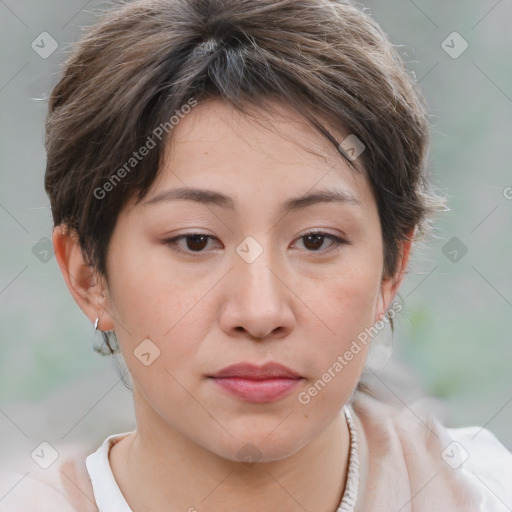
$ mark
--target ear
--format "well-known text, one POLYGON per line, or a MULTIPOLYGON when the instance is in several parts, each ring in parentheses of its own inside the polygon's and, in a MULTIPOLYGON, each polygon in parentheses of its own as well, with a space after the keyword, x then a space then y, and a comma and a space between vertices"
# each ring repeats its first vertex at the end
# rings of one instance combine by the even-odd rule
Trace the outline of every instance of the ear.
POLYGON ((406 234, 407 240, 402 241, 400 245, 396 272, 393 276, 383 277, 376 310, 375 321, 382 320, 384 316, 400 287, 405 276, 411 252, 415 231, 415 227, 406 234))
POLYGON ((114 329, 114 324, 109 313, 107 288, 105 280, 101 278, 85 260, 83 256, 76 231, 71 229, 67 233, 63 224, 54 228, 52 236, 53 247, 55 256, 67 286, 75 301, 92 323, 99 317, 98 329, 104 331, 114 329))

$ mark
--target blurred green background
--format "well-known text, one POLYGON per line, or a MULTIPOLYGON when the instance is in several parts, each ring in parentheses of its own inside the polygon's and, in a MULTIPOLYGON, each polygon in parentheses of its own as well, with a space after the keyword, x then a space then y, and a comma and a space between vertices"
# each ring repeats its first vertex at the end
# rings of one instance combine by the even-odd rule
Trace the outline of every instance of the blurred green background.
MULTIPOLYGON (((400 295, 406 307, 398 320, 391 360, 382 368, 390 383, 401 374, 417 385, 419 395, 441 398, 449 426, 486 425, 510 450, 512 446, 512 348, 509 322, 512 315, 512 176, 510 160, 512 107, 512 61, 511 0, 465 2, 390 0, 381 3, 374 0, 364 3, 396 45, 420 81, 432 115, 431 171, 438 190, 447 197, 450 210, 438 217, 432 238, 417 248, 400 295)), ((91 348, 101 339, 70 296, 48 244, 52 228, 49 202, 42 187, 45 167, 43 127, 48 95, 68 45, 80 37, 81 29, 95 20, 91 10, 107 3, 81 0, 55 1, 0 1, 1 44, 0 89, 1 124, 0 215, 1 254, 0 285, 1 336, 0 345, 0 439, 12 439, 11 447, 33 448, 43 439, 58 442, 78 440, 86 436, 100 442, 107 434, 131 429, 134 425, 130 393, 123 385, 112 359, 99 357, 91 348), (33 49, 33 45, 45 37, 44 48, 33 49), (53 41, 59 46, 50 56, 53 41)), ((401 399, 411 390, 410 383, 389 384, 401 399)))

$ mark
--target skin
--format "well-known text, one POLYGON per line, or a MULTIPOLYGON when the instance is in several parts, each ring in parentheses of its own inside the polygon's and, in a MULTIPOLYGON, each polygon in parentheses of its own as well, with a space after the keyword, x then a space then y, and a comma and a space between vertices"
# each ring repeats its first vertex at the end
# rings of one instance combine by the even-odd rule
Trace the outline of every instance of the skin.
POLYGON ((107 253, 107 281, 84 263, 76 237, 66 235, 58 226, 53 233, 55 256, 74 299, 91 321, 100 316, 99 330, 114 329, 132 378, 137 431, 118 442, 110 451, 110 464, 121 491, 134 512, 154 510, 181 511, 335 511, 344 492, 350 436, 341 410, 357 385, 368 351, 364 347, 307 405, 300 402, 297 395, 314 384, 350 346, 358 334, 381 318, 397 293, 409 258, 410 242, 403 245, 396 276, 383 277, 383 250, 380 223, 375 198, 363 173, 355 171, 297 112, 273 102, 274 114, 262 109, 256 121, 217 99, 197 106, 174 129, 165 166, 143 201, 174 187, 198 187, 224 193, 234 200, 234 210, 185 200, 164 201, 149 205, 129 203, 118 218, 107 253), (297 371, 304 377, 296 391, 278 401, 262 404, 249 402, 227 394, 206 376, 241 360, 261 364, 275 360, 297 371), (356 198, 357 202, 321 202, 284 215, 279 208, 285 200, 308 193, 339 188, 356 198), (235 251, 247 236, 253 237, 264 251, 250 264, 235 251), (148 337, 161 353, 146 367, 133 352, 148 337), (258 448, 258 463, 243 464, 237 452, 249 443, 258 448), (180 239, 174 249, 164 240, 195 231, 212 236, 208 239, 180 239), (337 245, 327 237, 316 241, 302 237, 315 230, 345 239, 348 243, 337 245))

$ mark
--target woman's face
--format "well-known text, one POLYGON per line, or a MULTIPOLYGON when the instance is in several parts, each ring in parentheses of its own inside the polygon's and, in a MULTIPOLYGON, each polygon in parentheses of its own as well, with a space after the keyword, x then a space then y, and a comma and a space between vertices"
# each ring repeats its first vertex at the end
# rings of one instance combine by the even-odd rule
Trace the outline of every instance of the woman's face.
POLYGON ((382 280, 383 250, 380 223, 375 200, 364 175, 349 168, 337 151, 295 112, 276 104, 280 117, 261 116, 259 124, 218 100, 194 107, 173 130, 174 141, 167 164, 143 201, 135 206, 133 200, 121 213, 112 236, 107 259, 109 313, 101 318, 103 324, 111 321, 133 380, 138 424, 177 433, 225 459, 240 460, 249 445, 261 462, 287 457, 316 438, 334 420, 356 386, 366 359, 367 346, 359 342, 359 352, 352 348, 350 361, 344 356, 361 333, 370 328, 390 304, 395 291, 390 280, 382 280), (211 378, 219 371, 238 362, 259 365, 276 361, 300 374, 301 379, 254 383, 246 394, 247 382, 211 378), (338 200, 295 200, 308 195, 338 193, 338 200), (272 395, 268 390, 280 382, 287 395, 272 395), (228 383, 242 391, 234 394, 221 384, 228 383))

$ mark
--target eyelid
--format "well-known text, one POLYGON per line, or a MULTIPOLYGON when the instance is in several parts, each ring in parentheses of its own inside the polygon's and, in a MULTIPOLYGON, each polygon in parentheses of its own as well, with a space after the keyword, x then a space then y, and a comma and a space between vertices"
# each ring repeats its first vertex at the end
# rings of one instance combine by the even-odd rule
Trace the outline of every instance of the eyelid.
POLYGON ((195 236, 201 236, 207 238, 207 244, 210 239, 218 240, 218 238, 210 234, 198 231, 193 231, 162 240, 163 244, 170 247, 172 251, 189 256, 196 257, 200 257, 205 255, 209 252, 205 250, 200 251, 196 251, 184 250, 179 248, 178 244, 180 240, 195 236))
POLYGON ((298 236, 297 239, 302 238, 309 235, 317 235, 334 238, 342 242, 346 243, 350 243, 347 237, 342 233, 339 235, 325 231, 321 229, 311 229, 298 236))
POLYGON ((323 237, 332 240, 332 245, 328 248, 323 250, 315 251, 306 251, 308 255, 313 255, 317 254, 320 255, 327 254, 331 252, 339 249, 345 245, 351 245, 351 242, 344 236, 340 236, 320 230, 311 230, 299 236, 296 240, 302 239, 308 236, 315 235, 323 237))
MULTIPOLYGON (((304 251, 310 255, 323 255, 339 249, 345 245, 351 245, 351 243, 346 237, 342 236, 341 237, 321 230, 309 230, 298 237, 294 240, 299 240, 309 236, 319 236, 331 240, 332 244, 329 248, 316 251, 304 251)), ((203 232, 196 231, 192 232, 184 233, 175 237, 164 239, 162 242, 166 245, 170 246, 173 251, 180 253, 199 257, 208 252, 206 251, 190 251, 177 248, 180 240, 195 236, 201 236, 210 239, 218 240, 218 238, 214 236, 203 232)))

